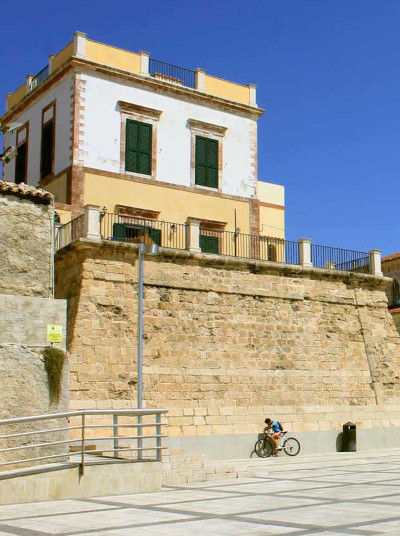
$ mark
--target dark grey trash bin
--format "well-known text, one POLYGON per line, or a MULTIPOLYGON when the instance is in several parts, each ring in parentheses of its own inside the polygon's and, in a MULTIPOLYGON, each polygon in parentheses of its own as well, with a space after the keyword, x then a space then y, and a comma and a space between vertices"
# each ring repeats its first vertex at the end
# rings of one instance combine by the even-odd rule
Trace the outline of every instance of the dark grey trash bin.
POLYGON ((351 422, 348 422, 343 425, 343 435, 342 452, 357 452, 356 437, 356 428, 357 428, 355 424, 351 422))

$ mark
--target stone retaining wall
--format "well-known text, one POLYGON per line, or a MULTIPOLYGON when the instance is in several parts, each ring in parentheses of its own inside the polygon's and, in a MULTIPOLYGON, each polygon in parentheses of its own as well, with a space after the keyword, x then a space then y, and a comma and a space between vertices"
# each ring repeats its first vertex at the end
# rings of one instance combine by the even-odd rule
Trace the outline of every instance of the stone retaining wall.
POLYGON ((3 192, 0 196, 0 257, 1 263, 0 294, 17 294, 27 296, 35 296, 50 297, 52 290, 52 235, 54 212, 54 208, 52 204, 33 203, 31 199, 19 197, 15 194, 5 195, 3 192))
MULTIPOLYGON (((165 251, 158 257, 145 259, 144 349, 144 380, 145 402, 148 407, 168 407, 168 434, 173 437, 258 433, 267 414, 280 418, 294 431, 319 431, 336 429, 351 417, 369 427, 394 426, 398 424, 395 407, 400 395, 400 338, 387 309, 385 290, 388 280, 363 274, 346 273, 206 255, 191 255, 187 252, 165 251)), ((106 242, 97 244, 81 241, 57 254, 57 297, 69 299, 69 345, 71 364, 71 407, 135 407, 136 379, 137 250, 135 245, 106 242)))

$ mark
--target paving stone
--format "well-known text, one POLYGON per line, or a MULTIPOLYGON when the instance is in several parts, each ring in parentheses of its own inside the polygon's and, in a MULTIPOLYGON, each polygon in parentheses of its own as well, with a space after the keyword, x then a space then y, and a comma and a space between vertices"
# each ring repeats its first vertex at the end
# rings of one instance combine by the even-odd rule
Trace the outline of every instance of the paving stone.
POLYGON ((268 464, 268 473, 251 478, 180 484, 164 488, 161 492, 31 504, 0 506, 0 535, 31 536, 91 536, 95 535, 114 536, 191 536, 195 535, 214 536, 268 536, 272 535, 305 536, 376 536, 386 534, 397 536, 400 532, 400 515, 398 489, 400 482, 400 448, 386 451, 361 453, 333 454, 288 460, 280 459, 268 464))

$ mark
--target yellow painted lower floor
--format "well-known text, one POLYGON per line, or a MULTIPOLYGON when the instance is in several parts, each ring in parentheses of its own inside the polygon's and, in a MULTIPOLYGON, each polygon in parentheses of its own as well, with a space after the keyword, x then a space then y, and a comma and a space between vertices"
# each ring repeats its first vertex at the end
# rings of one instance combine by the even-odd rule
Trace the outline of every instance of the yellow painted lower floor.
MULTIPOLYGON (((219 223, 218 227, 227 231, 233 231, 238 228, 240 233, 249 234, 251 230, 251 200, 222 194, 199 188, 191 189, 162 183, 141 181, 129 176, 125 178, 112 175, 108 176, 103 173, 85 172, 84 177, 84 200, 83 205, 89 204, 99 206, 109 213, 116 213, 119 205, 143 210, 158 212, 158 220, 184 224, 189 218, 219 223)), ((271 236, 283 239, 285 235, 284 222, 284 207, 271 204, 271 207, 261 206, 259 210, 260 234, 264 236, 271 236)), ((57 196, 55 200, 65 204, 67 196, 63 193, 67 186, 63 175, 45 187, 57 196)), ((71 219, 71 214, 64 206, 58 210, 63 224, 71 219)))

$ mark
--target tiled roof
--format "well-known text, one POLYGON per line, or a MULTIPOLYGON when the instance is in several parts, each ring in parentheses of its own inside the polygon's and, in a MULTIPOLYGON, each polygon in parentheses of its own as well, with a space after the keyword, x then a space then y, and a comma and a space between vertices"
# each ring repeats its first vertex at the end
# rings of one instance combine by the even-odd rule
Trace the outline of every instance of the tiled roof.
POLYGON ((383 258, 381 262, 386 262, 398 259, 400 259, 400 252, 396 252, 398 253, 394 253, 383 258))
POLYGON ((52 204, 54 199, 51 193, 41 189, 36 188, 30 185, 23 183, 15 184, 17 183, 8 182, 0 180, 0 194, 7 195, 14 195, 21 198, 31 199, 33 201, 37 203, 46 204, 52 204))
POLYGON ((400 313, 400 307, 396 307, 396 308, 389 309, 389 312, 392 314, 396 314, 400 313))

